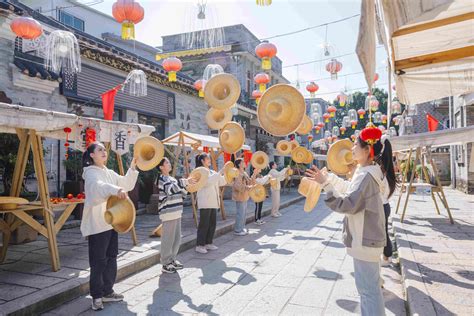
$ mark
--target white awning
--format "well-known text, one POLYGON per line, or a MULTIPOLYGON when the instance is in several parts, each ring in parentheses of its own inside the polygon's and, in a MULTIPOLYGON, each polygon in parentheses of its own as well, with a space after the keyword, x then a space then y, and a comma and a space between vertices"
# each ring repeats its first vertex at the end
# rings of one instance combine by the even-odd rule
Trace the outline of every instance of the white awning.
POLYGON ((380 40, 384 45, 389 56, 395 77, 397 96, 403 104, 417 104, 450 96, 466 94, 474 91, 474 6, 472 0, 362 0, 362 7, 357 52, 369 86, 373 84, 376 62, 375 48, 376 44, 376 31, 380 40))
MULTIPOLYGON (((177 146, 180 141, 180 135, 182 135, 184 143, 186 147, 192 147, 193 144, 200 142, 201 146, 198 148, 201 150, 205 147, 217 149, 221 148, 218 138, 213 136, 208 135, 204 135, 187 132, 178 132, 163 140, 163 143, 166 145, 177 146)), ((244 144, 241 150, 251 150, 250 146, 244 144)))

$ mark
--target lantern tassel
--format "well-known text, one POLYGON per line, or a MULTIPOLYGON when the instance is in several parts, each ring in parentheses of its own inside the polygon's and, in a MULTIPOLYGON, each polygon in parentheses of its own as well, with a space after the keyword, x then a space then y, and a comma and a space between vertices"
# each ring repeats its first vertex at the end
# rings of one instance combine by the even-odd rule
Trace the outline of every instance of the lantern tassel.
POLYGON ((130 22, 125 22, 123 23, 122 24, 121 35, 122 39, 127 40, 135 39, 135 33, 134 24, 130 22))
POLYGON ((169 83, 170 82, 176 82, 177 80, 177 76, 175 71, 170 71, 168 74, 169 83))
POLYGON ((199 96, 199 97, 203 98, 204 96, 204 90, 203 89, 199 90, 199 94, 198 92, 199 96))
POLYGON ((265 70, 270 70, 272 65, 271 63, 271 59, 267 58, 263 58, 262 61, 262 69, 265 70))
POLYGON ((263 93, 263 91, 264 93, 266 89, 266 85, 264 84, 259 84, 259 91, 263 93))

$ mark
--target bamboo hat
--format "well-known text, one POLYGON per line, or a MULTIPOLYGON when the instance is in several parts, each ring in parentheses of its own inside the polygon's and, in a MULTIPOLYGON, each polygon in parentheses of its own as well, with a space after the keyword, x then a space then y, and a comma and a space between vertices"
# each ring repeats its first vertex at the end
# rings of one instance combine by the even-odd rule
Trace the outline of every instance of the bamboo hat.
POLYGON ((229 109, 222 110, 214 108, 210 108, 207 113, 205 118, 206 122, 210 129, 218 130, 222 128, 226 123, 232 120, 232 115, 233 117, 232 111, 229 109))
POLYGON ((187 191, 192 193, 198 191, 204 187, 207 183, 207 181, 209 177, 209 169, 205 167, 199 167, 195 169, 190 173, 189 178, 193 178, 196 179, 197 183, 192 185, 188 185, 186 189, 187 191))
POLYGON ((304 163, 309 164, 311 164, 312 163, 314 158, 313 153, 309 150, 308 149, 306 150, 307 158, 304 162, 304 163))
POLYGON ((310 163, 312 160, 312 153, 304 147, 300 146, 299 146, 291 152, 291 154, 292 160, 296 162, 297 163, 310 163))
POLYGON ((107 203, 106 210, 104 214, 104 218, 106 222, 112 226, 116 232, 121 233, 127 233, 133 227, 135 220, 136 216, 136 212, 135 207, 132 201, 128 198, 124 199, 120 199, 116 196, 112 196, 108 198, 107 203))
POLYGON ((252 200, 257 203, 264 201, 266 198, 266 192, 265 187, 261 184, 257 184, 252 187, 253 188, 249 191, 249 195, 252 200))
POLYGON ((224 166, 224 176, 228 184, 232 183, 232 182, 239 174, 239 170, 236 168, 235 167, 233 162, 232 161, 228 161, 224 166))
POLYGON ((227 109, 231 107, 237 102, 241 92, 240 84, 236 77, 230 74, 225 73, 221 73, 213 76, 212 78, 207 81, 204 90, 204 99, 207 104, 211 107, 222 110, 227 109))
POLYGON ((244 144, 245 140, 245 134, 244 130, 241 125, 235 122, 227 122, 223 127, 220 132, 219 137, 219 142, 221 146, 223 151, 232 154, 240 150, 244 144))
POLYGON ((161 224, 158 226, 151 232, 150 237, 161 237, 162 233, 162 224, 161 224))
POLYGON ((348 139, 344 139, 337 141, 333 144, 330 147, 327 154, 327 164, 329 169, 334 173, 338 175, 344 175, 348 174, 350 170, 349 166, 353 164, 354 162, 352 155, 352 151, 353 143, 348 139))
POLYGON ((315 181, 311 180, 307 177, 303 177, 299 185, 298 189, 298 193, 307 198, 306 199, 304 209, 305 212, 310 212, 313 210, 317 203, 319 199, 321 191, 321 188, 319 184, 315 181))
POLYGON ((295 88, 286 84, 276 84, 265 91, 265 92, 260 99, 257 111, 258 120, 261 127, 271 134, 277 136, 285 136, 294 132, 297 130, 301 123, 305 114, 306 106, 304 98, 300 92, 295 88))
POLYGON ((289 141, 285 140, 281 140, 277 143, 276 148, 277 152, 281 155, 288 155, 291 153, 291 149, 292 147, 289 141))
POLYGON ((146 136, 138 139, 134 146, 134 157, 137 157, 137 167, 143 171, 147 171, 152 169, 156 167, 164 157, 164 145, 159 140, 154 137, 150 136, 146 136))
POLYGON ((0 196, 0 210, 12 210, 16 209, 19 205, 27 204, 29 203, 27 199, 17 197, 5 196, 0 196))
POLYGON ((294 150, 295 149, 300 146, 297 140, 293 139, 295 140, 290 141, 291 150, 290 152, 294 150))
POLYGON ((304 114, 304 118, 300 125, 296 131, 299 135, 305 135, 311 132, 313 123, 309 116, 305 115, 304 114))
POLYGON ((262 151, 258 151, 253 154, 251 159, 250 161, 253 168, 262 170, 266 168, 267 167, 269 163, 269 159, 268 155, 264 152, 262 151))

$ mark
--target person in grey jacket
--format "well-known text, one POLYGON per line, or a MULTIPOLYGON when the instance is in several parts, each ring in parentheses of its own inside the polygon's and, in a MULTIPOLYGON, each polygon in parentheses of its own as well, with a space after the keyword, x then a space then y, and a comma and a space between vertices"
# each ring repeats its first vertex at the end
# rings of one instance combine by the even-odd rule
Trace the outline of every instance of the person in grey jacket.
MULTIPOLYGON (((385 223, 385 217, 382 199, 386 192, 387 187, 384 183, 388 176, 393 177, 394 173, 385 171, 394 166, 386 162, 391 158, 391 150, 384 151, 384 146, 378 138, 372 145, 360 137, 356 141, 352 149, 353 158, 359 163, 350 181, 344 180, 331 173, 320 170, 315 166, 305 172, 307 176, 320 184, 327 193, 326 203, 334 212, 344 213, 343 240, 348 254, 353 257, 355 281, 358 292, 361 297, 361 309, 362 315, 385 315, 384 301, 380 284, 380 257, 386 244, 385 223)), ((389 195, 395 190, 396 182, 387 178, 389 195)))

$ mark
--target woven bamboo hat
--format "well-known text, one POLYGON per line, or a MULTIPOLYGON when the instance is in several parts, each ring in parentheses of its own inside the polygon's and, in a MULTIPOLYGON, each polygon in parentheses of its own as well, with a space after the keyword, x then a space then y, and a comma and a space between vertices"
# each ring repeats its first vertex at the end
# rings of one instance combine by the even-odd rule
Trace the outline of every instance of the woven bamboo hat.
POLYGON ((285 140, 281 140, 277 143, 276 148, 277 152, 281 155, 288 155, 291 153, 291 149, 292 147, 289 141, 285 140))
POLYGON ((220 132, 219 137, 219 142, 221 146, 223 151, 232 154, 240 150, 244 144, 245 140, 245 134, 244 130, 241 125, 235 122, 227 122, 223 127, 220 132))
POLYGON ((293 139, 295 140, 290 141, 291 150, 290 152, 294 150, 295 149, 300 146, 297 140, 293 139))
POLYGON ((292 160, 296 162, 297 163, 308 163, 309 157, 311 157, 311 162, 312 160, 312 155, 305 147, 299 146, 291 152, 291 154, 292 160))
POLYGON ((310 212, 313 210, 317 203, 319 199, 321 192, 321 188, 319 184, 315 181, 311 180, 307 177, 303 177, 299 185, 298 189, 298 193, 307 198, 306 199, 304 209, 305 212, 310 212))
POLYGON ((231 121, 233 115, 231 110, 229 109, 222 110, 214 108, 210 108, 207 113, 205 118, 206 122, 210 129, 218 130, 222 128, 226 123, 231 121))
POLYGON ((262 151, 258 151, 253 154, 251 159, 250 161, 253 168, 262 170, 266 168, 267 167, 269 163, 269 159, 268 155, 264 152, 262 151))
POLYGON ((264 201, 266 198, 266 192, 265 187, 261 184, 257 184, 252 187, 253 188, 249 191, 249 195, 252 200, 257 203, 264 201))
POLYGON ((228 184, 232 183, 232 182, 239 174, 239 170, 236 168, 235 167, 233 162, 232 161, 228 161, 224 166, 224 176, 228 184))
POLYGON ((127 233, 133 226, 135 221, 136 215, 136 211, 133 202, 128 198, 124 199, 120 199, 115 196, 111 196, 107 201, 106 212, 104 213, 104 217, 105 221, 113 227, 116 232, 121 233, 127 233))
POLYGON ((203 167, 199 167, 195 169, 190 173, 189 178, 193 178, 196 179, 197 183, 192 185, 188 185, 186 189, 187 191, 192 193, 198 191, 204 187, 207 183, 208 178, 210 173, 208 168, 203 167))
POLYGON ((304 118, 300 125, 296 131, 299 135, 305 135, 311 132, 313 124, 313 123, 309 116, 305 115, 304 114, 304 118))
POLYGON ((19 205, 27 204, 29 203, 27 199, 17 197, 5 196, 0 196, 0 210, 12 210, 16 209, 19 205))
POLYGON ((138 139, 134 146, 134 157, 137 157, 137 167, 143 171, 147 171, 152 169, 156 167, 164 157, 164 145, 159 140, 154 137, 150 136, 146 136, 138 139))
POLYGON ((222 110, 227 109, 231 107, 237 102, 241 92, 240 84, 236 77, 230 74, 225 73, 221 73, 213 76, 206 84, 204 90, 204 99, 207 104, 211 107, 222 110))
POLYGON ((352 151, 353 143, 348 139, 344 139, 337 141, 333 144, 330 147, 327 154, 327 164, 329 169, 334 173, 338 175, 344 175, 348 174, 350 170, 349 166, 353 164, 354 162, 352 155, 352 151))
POLYGON ((304 162, 305 164, 309 164, 313 162, 314 157, 312 152, 311 151, 307 149, 306 151, 307 157, 305 161, 304 162))
POLYGON ((260 99, 257 111, 258 120, 261 127, 271 134, 277 136, 285 136, 294 132, 297 130, 301 123, 305 114, 306 106, 304 98, 300 92, 295 88, 286 84, 278 84, 267 89, 260 99))

